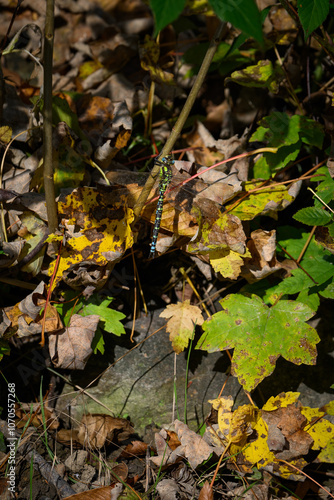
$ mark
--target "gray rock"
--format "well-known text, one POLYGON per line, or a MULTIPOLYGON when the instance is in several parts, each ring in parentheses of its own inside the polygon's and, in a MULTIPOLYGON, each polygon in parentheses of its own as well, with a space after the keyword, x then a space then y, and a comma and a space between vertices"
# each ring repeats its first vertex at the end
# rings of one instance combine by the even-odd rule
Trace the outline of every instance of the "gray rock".
MULTIPOLYGON (((92 356, 84 372, 73 373, 72 378, 73 382, 83 388, 88 386, 87 375, 91 374, 91 380, 105 369, 106 361, 114 365, 107 369, 99 380, 77 397, 73 393, 73 387, 66 384, 62 395, 59 399, 57 408, 80 422, 83 412, 100 413, 110 412, 113 416, 130 417, 138 434, 143 435, 145 428, 150 425, 159 427, 170 424, 175 418, 180 418, 183 422, 186 408, 188 426, 195 430, 203 423, 212 406, 207 401, 217 397, 227 377, 225 372, 230 365, 226 353, 219 352, 210 354, 193 349, 190 356, 187 385, 186 390, 187 362, 187 353, 174 354, 168 335, 164 328, 145 341, 150 334, 165 324, 165 320, 158 317, 160 310, 151 317, 144 316, 136 321, 135 342, 140 346, 130 351, 135 345, 117 337, 110 335, 110 349, 107 344, 104 357, 92 356), (177 399, 173 414, 173 400, 175 392, 177 399), (176 375, 174 382, 174 362, 176 375)), ((236 397, 241 386, 234 377, 230 377, 223 393, 236 397)), ((242 390, 236 404, 243 404, 248 402, 242 390)), ((130 328, 131 324, 125 326, 130 328)))

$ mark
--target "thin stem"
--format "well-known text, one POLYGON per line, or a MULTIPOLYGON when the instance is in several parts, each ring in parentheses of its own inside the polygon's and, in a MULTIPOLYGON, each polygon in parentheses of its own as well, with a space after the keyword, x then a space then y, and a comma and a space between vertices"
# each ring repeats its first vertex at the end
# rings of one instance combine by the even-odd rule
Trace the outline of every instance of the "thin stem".
MULTIPOLYGON (((206 76, 215 53, 219 44, 223 29, 224 23, 220 23, 212 40, 205 56, 198 74, 184 106, 175 125, 172 130, 159 156, 163 157, 170 153, 177 139, 180 134, 192 108, 196 98, 206 76)), ((160 168, 159 165, 155 165, 134 207, 135 222, 139 217, 157 176, 160 168)))
POLYGON ((44 183, 49 232, 54 233, 58 226, 57 206, 55 199, 55 191, 53 173, 52 128, 52 63, 53 53, 54 31, 54 0, 47 0, 45 28, 44 43, 44 90, 43 131, 43 147, 44 183))

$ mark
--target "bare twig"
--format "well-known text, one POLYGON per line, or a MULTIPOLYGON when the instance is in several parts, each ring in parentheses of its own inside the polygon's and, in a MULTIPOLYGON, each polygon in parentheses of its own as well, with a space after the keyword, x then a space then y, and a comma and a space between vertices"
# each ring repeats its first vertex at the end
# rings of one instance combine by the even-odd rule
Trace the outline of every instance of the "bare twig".
MULTIPOLYGON (((163 157, 169 154, 182 130, 186 120, 188 117, 200 89, 206 76, 221 38, 224 23, 221 22, 217 30, 205 56, 198 74, 184 106, 174 127, 159 156, 163 157)), ((159 165, 155 165, 134 207, 135 222, 139 217, 157 176, 159 172, 159 165)))
POLYGON ((44 150, 43 154, 44 176, 44 183, 49 232, 54 233, 58 226, 57 206, 55 199, 55 191, 53 173, 52 127, 52 64, 53 52, 54 30, 54 0, 47 0, 44 42, 44 109, 43 115, 44 119, 43 126, 43 142, 44 150))

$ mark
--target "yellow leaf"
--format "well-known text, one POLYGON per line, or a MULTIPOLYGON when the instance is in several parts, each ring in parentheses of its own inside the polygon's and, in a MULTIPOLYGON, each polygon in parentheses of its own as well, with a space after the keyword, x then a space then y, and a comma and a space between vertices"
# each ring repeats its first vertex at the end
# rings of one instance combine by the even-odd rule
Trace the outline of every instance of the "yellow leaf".
POLYGON ((321 418, 325 415, 325 412, 321 411, 317 408, 302 407, 301 412, 307 419, 309 425, 304 426, 304 429, 312 438, 314 442, 311 448, 315 450, 318 450, 327 446, 329 441, 334 435, 334 424, 325 419, 321 418))
POLYGON ((0 128, 0 141, 4 144, 8 144, 10 141, 12 137, 12 129, 8 126, 3 126, 1 127, 0 128))
MULTIPOLYGON (((119 200, 110 208, 108 201, 108 197, 96 189, 84 187, 75 190, 67 196, 65 202, 59 202, 58 207, 59 214, 68 221, 68 225, 74 225, 79 228, 74 237, 68 239, 62 251, 56 276, 53 284, 53 288, 58 284, 64 274, 72 265, 78 265, 84 261, 99 266, 106 266, 118 260, 127 248, 131 247, 133 243, 133 237, 130 226, 133 219, 133 211, 126 206, 126 198, 119 195, 119 200)), ((49 267, 49 276, 54 272, 55 260, 49 267)))
POLYGON ((318 461, 326 463, 333 463, 334 461, 334 436, 327 444, 327 446, 323 449, 321 451, 318 456, 318 461))
POLYGON ((330 415, 334 415, 334 400, 331 401, 323 407, 327 414, 330 415))
POLYGON ((266 423, 263 419, 259 410, 256 413, 256 420, 253 427, 257 434, 257 439, 249 443, 247 447, 243 450, 243 454, 248 461, 253 465, 257 465, 259 468, 264 467, 269 463, 272 463, 275 459, 274 453, 270 451, 268 445, 267 441, 268 437, 268 428, 266 423))
POLYGON ((244 258, 250 258, 251 256, 250 252, 247 249, 244 255, 240 255, 239 253, 226 249, 210 252, 209 256, 211 264, 216 272, 220 272, 224 278, 233 279, 237 279, 240 274, 241 268, 244 264, 244 258))
POLYGON ((234 443, 245 444, 247 438, 252 432, 252 425, 257 421, 256 412, 259 410, 251 405, 242 405, 235 410, 232 417, 229 435, 229 442, 234 443))
POLYGON ((287 393, 282 393, 280 394, 276 397, 272 397, 266 402, 262 408, 262 410, 268 411, 277 410, 275 409, 286 407, 291 404, 295 403, 298 399, 300 395, 300 393, 296 392, 285 392, 287 393))
POLYGON ((165 318, 170 318, 167 324, 166 330, 169 332, 172 344, 174 351, 178 354, 184 350, 188 346, 189 340, 193 338, 194 329, 196 325, 201 325, 204 321, 201 311, 198 306, 191 306, 188 300, 183 303, 179 302, 175 304, 168 305, 166 309, 159 316, 165 318))
POLYGON ((227 397, 221 397, 214 400, 209 400, 209 403, 211 403, 213 408, 218 411, 218 423, 219 429, 222 434, 227 437, 229 434, 232 416, 234 414, 230 411, 233 405, 233 399, 231 395, 227 397))

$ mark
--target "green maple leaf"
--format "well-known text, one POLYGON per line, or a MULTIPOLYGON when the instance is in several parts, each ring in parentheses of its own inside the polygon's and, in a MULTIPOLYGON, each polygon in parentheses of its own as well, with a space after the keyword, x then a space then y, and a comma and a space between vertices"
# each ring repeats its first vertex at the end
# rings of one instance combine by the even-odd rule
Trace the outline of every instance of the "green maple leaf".
POLYGON ((113 298, 107 298, 96 304, 90 303, 85 306, 83 311, 79 313, 83 316, 94 315, 94 314, 99 315, 101 320, 103 323, 103 329, 108 332, 113 334, 119 336, 126 333, 123 325, 120 321, 126 317, 123 313, 112 309, 109 306, 113 298))
POLYGON ((316 361, 316 345, 320 340, 315 329, 305 322, 315 314, 307 305, 294 301, 282 300, 270 308, 257 296, 252 294, 252 298, 237 294, 226 296, 221 302, 223 310, 213 315, 212 319, 203 324, 204 332, 195 348, 212 352, 229 349, 234 349, 232 364, 232 372, 247 391, 253 390, 260 382, 274 371, 277 359, 281 356, 287 360, 297 365, 304 364, 314 365, 316 361))

